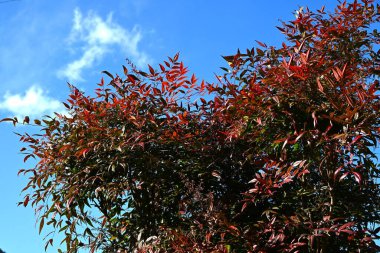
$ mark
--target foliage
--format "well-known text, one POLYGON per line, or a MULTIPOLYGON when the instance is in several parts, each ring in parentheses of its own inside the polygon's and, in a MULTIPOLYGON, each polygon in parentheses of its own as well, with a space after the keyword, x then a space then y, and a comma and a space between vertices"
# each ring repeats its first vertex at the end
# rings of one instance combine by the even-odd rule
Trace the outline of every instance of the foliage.
MULTIPOLYGON (((279 49, 258 41, 259 47, 224 57, 230 66, 216 84, 199 83, 195 76, 187 77, 188 71, 177 55, 159 65, 159 71, 150 66, 147 74, 132 66, 124 69, 124 78, 104 72, 112 80, 107 84, 101 80, 95 96, 89 96, 72 86, 70 97, 65 104, 69 114, 33 121, 43 131, 42 135, 22 134, 20 140, 26 143, 25 161, 32 157, 39 159, 36 167, 19 172, 30 176, 23 205, 32 205, 38 212, 40 231, 46 224, 65 235, 66 251, 75 252, 81 247, 93 252, 98 249, 108 252, 351 252, 359 250, 378 252, 374 239, 379 239, 380 205, 379 171, 374 150, 380 138, 379 62, 380 52, 374 49, 379 42, 379 33, 370 26, 379 21, 379 7, 369 0, 340 3, 334 13, 304 11, 299 12, 295 21, 284 23, 279 29, 287 38, 279 49)), ((54 239, 47 238, 47 247, 54 239)), ((27 116, 23 123, 31 124, 27 116)), ((16 123, 18 119, 3 119, 16 123)))

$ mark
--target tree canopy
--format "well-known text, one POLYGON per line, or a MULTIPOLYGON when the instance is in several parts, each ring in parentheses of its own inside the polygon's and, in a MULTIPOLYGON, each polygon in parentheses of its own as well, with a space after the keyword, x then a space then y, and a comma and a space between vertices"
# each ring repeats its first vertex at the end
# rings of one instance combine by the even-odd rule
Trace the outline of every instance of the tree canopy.
MULTIPOLYGON (((374 26, 380 20, 379 7, 369 0, 340 3, 332 13, 326 13, 323 8, 314 12, 308 9, 298 12, 295 20, 283 23, 278 29, 286 36, 279 48, 258 41, 256 47, 224 58, 229 65, 215 83, 205 83, 189 73, 177 55, 143 73, 133 65, 123 66, 123 75, 114 75, 104 70, 107 81, 102 78, 92 97, 73 86, 66 103, 68 114, 31 121, 27 116, 22 123, 34 125, 42 131, 40 135, 21 134, 19 139, 27 145, 21 150, 25 155, 25 161, 32 157, 38 161, 35 167, 19 172, 29 176, 22 205, 30 205, 37 209, 40 231, 47 225, 64 235, 63 243, 68 253, 83 248, 93 252, 98 249, 104 252, 352 252, 379 252, 374 240, 380 238, 380 205, 379 168, 374 149, 380 140, 379 95, 380 51, 376 51, 380 38, 374 26)), ((46 245, 53 244, 53 238, 47 236, 46 245)), ((17 117, 2 120, 18 123, 17 117)))

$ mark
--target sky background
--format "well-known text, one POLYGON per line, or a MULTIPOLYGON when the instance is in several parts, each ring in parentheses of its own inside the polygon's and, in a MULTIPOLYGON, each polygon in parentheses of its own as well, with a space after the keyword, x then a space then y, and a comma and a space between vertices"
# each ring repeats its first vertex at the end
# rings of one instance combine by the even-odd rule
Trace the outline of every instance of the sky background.
MULTIPOLYGON (((148 63, 154 66, 180 51, 180 58, 198 78, 211 82, 215 81, 214 74, 222 73, 220 67, 226 66, 221 56, 234 54, 238 48, 243 50, 257 46, 256 39, 271 45, 280 45, 284 36, 274 27, 280 25, 280 20, 286 21, 294 18, 294 11, 301 6, 308 6, 313 10, 319 9, 323 4, 330 11, 337 1, 325 1, 241 0, 237 1, 217 0, 168 0, 164 1, 144 0, 95 1, 83 0, 67 0, 63 1, 35 0, 0 1, 0 118, 29 115, 32 119, 64 110, 61 102, 66 100, 69 90, 67 86, 68 82, 91 94, 102 76, 101 71, 106 70, 112 73, 122 73, 122 67, 127 57, 138 66, 144 68, 148 63)), ((21 191, 28 179, 16 176, 19 169, 33 167, 34 161, 24 165, 17 136, 12 132, 36 131, 28 127, 23 126, 15 128, 8 124, 1 123, 0 128, 0 156, 1 160, 0 175, 0 248, 7 253, 44 253, 43 238, 47 231, 39 235, 32 208, 17 207, 17 203, 22 199, 21 191)), ((56 248, 50 248, 47 252, 57 252, 56 248)))

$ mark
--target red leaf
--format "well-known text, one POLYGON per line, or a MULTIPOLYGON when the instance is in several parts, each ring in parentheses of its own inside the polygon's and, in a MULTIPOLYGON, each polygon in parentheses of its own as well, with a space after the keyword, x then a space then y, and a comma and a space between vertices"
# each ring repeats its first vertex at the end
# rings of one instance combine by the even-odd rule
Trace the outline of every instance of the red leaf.
POLYGON ((336 68, 332 70, 333 72, 333 74, 336 80, 339 82, 341 79, 342 78, 341 73, 339 68, 336 68))
POLYGON ((247 206, 249 204, 246 202, 245 201, 242 207, 241 212, 243 212, 247 206))
POLYGON ((200 84, 201 91, 203 91, 205 87, 205 83, 202 79, 201 86, 200 84))
POLYGON ((264 51, 259 48, 256 48, 256 51, 259 56, 263 56, 264 55, 264 51))
POLYGON ((339 231, 340 231, 349 227, 351 227, 355 225, 355 222, 349 222, 341 226, 338 230, 339 231))
POLYGON ((296 137, 295 142, 296 142, 306 133, 304 132, 301 133, 296 137))
POLYGON ((70 209, 70 206, 74 199, 74 196, 71 197, 71 198, 67 200, 66 204, 66 208, 69 209, 70 209))
POLYGON ((283 137, 285 138, 278 139, 273 141, 273 143, 277 144, 280 143, 285 142, 283 141, 287 140, 287 137, 283 137))
POLYGON ((350 145, 351 145, 355 143, 363 137, 360 135, 359 135, 357 136, 351 141, 350 145))
POLYGON ((210 243, 211 235, 211 233, 207 233, 205 237, 207 243, 210 243))
POLYGON ((320 90, 323 94, 324 92, 324 90, 322 85, 318 77, 316 80, 317 81, 319 92, 320 90))
POLYGON ((335 170, 334 175, 334 180, 336 180, 336 178, 339 173, 343 168, 343 166, 339 167, 339 168, 335 170))
POLYGON ((128 70, 123 64, 123 70, 125 75, 127 75, 128 74, 128 70))
POLYGON ((30 197, 29 199, 29 195, 28 194, 25 198, 23 204, 25 208, 28 204, 30 197))
POLYGON ((10 118, 3 118, 5 119, 1 119, 0 122, 6 121, 10 121, 14 122, 14 119, 10 118))
POLYGON ((239 229, 236 227, 232 225, 230 225, 229 228, 235 231, 239 234, 239 229))
POLYGON ((62 213, 62 209, 61 209, 59 204, 57 202, 53 205, 55 206, 57 211, 61 214, 62 213))
POLYGON ((83 149, 82 149, 76 153, 77 156, 81 156, 85 157, 88 152, 90 149, 89 148, 85 148, 83 149))
POLYGON ((138 81, 138 79, 135 75, 131 75, 131 74, 127 76, 129 81, 132 83, 136 83, 134 82, 138 81))
POLYGON ((356 181, 360 184, 361 184, 362 179, 361 175, 357 172, 352 172, 354 176, 356 181))
POLYGON ((257 40, 255 41, 261 46, 267 48, 267 45, 266 44, 261 42, 257 40))
POLYGON ((153 88, 153 92, 155 96, 161 94, 161 91, 159 89, 155 88, 153 88))
POLYGON ((33 154, 29 154, 25 156, 23 161, 25 162, 31 157, 35 158, 34 157, 34 155, 33 154))
POLYGON ((197 80, 194 74, 193 74, 191 78, 191 83, 194 84, 197 80))
POLYGON ((343 180, 346 176, 347 178, 347 175, 350 173, 348 172, 344 173, 339 179, 339 181, 343 180))
POLYGON ((113 81, 114 77, 110 72, 106 71, 103 71, 101 72, 107 75, 108 75, 113 81))
POLYGON ((59 153, 61 153, 67 149, 72 147, 70 146, 72 145, 67 144, 69 145, 65 145, 63 146, 59 149, 59 153))
POLYGON ((177 61, 179 57, 179 53, 178 53, 174 56, 173 61, 176 62, 177 61))
POLYGON ((148 65, 150 73, 153 75, 155 74, 155 72, 153 68, 149 65, 148 65))
POLYGON ((67 103, 63 102, 62 102, 67 109, 70 109, 70 107, 67 103))
POLYGON ((44 218, 41 218, 39 229, 39 233, 41 233, 42 230, 44 225, 44 218))
POLYGON ((312 114, 313 122, 315 128, 317 124, 317 122, 316 111, 315 113, 315 110, 312 114))
POLYGON ((29 124, 29 122, 30 120, 28 116, 25 116, 23 123, 29 124))

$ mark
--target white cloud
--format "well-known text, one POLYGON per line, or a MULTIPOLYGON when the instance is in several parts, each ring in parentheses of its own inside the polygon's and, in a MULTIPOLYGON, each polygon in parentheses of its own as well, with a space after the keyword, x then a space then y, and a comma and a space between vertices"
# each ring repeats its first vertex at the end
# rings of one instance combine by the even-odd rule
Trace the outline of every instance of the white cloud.
POLYGON ((65 111, 64 110, 62 103, 55 99, 50 97, 44 92, 42 88, 34 85, 29 88, 24 94, 12 94, 7 91, 0 102, 0 109, 11 113, 12 116, 16 116, 21 118, 25 116, 38 117, 45 115, 51 115, 55 112, 61 113, 65 111))
POLYGON ((126 57, 130 58, 135 61, 137 65, 142 66, 146 64, 149 57, 137 47, 142 38, 142 33, 138 26, 134 26, 131 30, 126 29, 113 21, 111 13, 105 21, 98 15, 91 11, 84 18, 79 9, 75 9, 72 29, 68 40, 70 48, 76 43, 83 43, 83 45, 80 49, 82 54, 79 58, 68 64, 58 72, 58 76, 69 79, 69 81, 79 81, 83 80, 82 73, 84 69, 92 67, 95 63, 99 61, 108 53, 112 52, 117 46, 124 53, 126 57))
POLYGON ((83 81, 83 78, 81 77, 81 73, 84 68, 92 66, 96 60, 100 60, 103 55, 105 54, 105 50, 102 48, 95 46, 93 46, 85 51, 83 55, 78 59, 68 64, 65 69, 60 71, 59 74, 60 76, 68 78, 71 81, 83 81))

